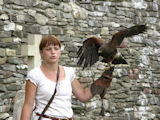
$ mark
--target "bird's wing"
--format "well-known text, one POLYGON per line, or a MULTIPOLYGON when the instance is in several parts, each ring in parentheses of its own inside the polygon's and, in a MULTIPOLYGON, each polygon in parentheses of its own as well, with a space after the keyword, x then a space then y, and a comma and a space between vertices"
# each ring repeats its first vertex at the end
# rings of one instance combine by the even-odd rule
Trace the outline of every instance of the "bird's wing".
POLYGON ((83 69, 89 65, 91 66, 92 65, 99 60, 98 50, 101 45, 103 42, 103 41, 95 37, 91 37, 87 39, 83 42, 83 46, 80 47, 77 53, 78 55, 79 60, 77 64, 79 66, 81 66, 83 63, 83 69))
POLYGON ((111 41, 110 42, 111 45, 114 46, 119 47, 125 37, 130 37, 134 35, 137 35, 144 32, 147 28, 147 26, 145 25, 138 25, 134 26, 130 27, 131 28, 124 29, 114 34, 111 41))

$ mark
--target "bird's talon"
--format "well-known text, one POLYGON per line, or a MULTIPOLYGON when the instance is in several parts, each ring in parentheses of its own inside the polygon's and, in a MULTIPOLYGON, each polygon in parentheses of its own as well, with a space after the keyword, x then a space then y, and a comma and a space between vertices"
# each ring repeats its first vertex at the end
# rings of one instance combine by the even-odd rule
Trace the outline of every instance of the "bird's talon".
POLYGON ((107 70, 111 69, 110 68, 110 66, 108 66, 104 69, 107 70))

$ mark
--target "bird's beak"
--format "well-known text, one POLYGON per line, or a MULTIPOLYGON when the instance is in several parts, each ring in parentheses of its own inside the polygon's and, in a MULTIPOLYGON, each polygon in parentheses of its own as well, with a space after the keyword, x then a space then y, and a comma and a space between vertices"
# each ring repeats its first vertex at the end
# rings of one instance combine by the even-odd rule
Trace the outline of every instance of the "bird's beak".
POLYGON ((102 53, 102 50, 98 50, 98 53, 102 53))

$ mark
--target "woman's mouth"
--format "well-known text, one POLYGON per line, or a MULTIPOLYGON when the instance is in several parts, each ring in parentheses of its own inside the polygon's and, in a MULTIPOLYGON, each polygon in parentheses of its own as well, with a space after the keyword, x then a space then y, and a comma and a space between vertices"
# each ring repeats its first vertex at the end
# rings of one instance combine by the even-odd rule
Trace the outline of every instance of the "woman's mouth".
POLYGON ((52 56, 49 58, 53 59, 56 59, 56 56, 52 56))

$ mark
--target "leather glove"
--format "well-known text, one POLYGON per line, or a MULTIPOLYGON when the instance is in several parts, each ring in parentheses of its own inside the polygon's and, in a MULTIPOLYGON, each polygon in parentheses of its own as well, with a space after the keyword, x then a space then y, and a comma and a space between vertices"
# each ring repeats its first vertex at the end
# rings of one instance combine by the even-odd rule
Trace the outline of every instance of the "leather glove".
POLYGON ((101 94, 100 95, 104 92, 105 89, 109 87, 112 80, 112 74, 114 70, 114 66, 111 67, 103 72, 101 76, 93 83, 92 82, 91 88, 91 92, 93 96, 97 94, 101 94))

